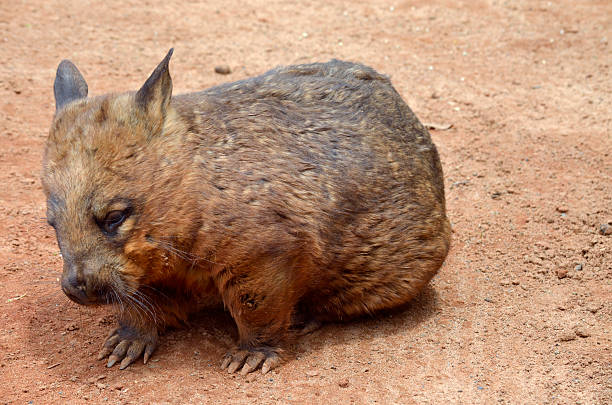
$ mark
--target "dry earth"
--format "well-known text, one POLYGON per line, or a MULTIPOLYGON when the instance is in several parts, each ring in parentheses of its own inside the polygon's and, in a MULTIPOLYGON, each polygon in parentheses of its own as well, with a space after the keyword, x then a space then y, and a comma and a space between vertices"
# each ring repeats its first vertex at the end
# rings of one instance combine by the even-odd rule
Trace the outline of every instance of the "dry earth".
POLYGON ((0 1, 0 402, 21 404, 78 403, 481 403, 612 404, 612 234, 612 184, 612 3, 608 0, 518 1, 334 1, 287 2, 273 1, 56 1, 0 1), (277 65, 338 58, 363 62, 390 76, 396 87, 423 121, 453 125, 448 131, 432 130, 445 170, 449 214, 454 227, 454 246, 445 264, 428 289, 405 311, 341 325, 329 325, 299 341, 294 359, 267 375, 233 376, 219 370, 219 360, 236 335, 232 321, 223 313, 202 313, 189 329, 167 332, 151 363, 134 365, 124 371, 108 369, 94 358, 114 318, 108 309, 79 308, 62 295, 57 282, 62 266, 52 229, 45 224, 45 203, 39 180, 42 149, 54 109, 52 83, 58 61, 70 57, 88 78, 91 94, 137 89, 170 47, 176 48, 171 67, 177 94, 261 73, 277 65), (229 64, 233 73, 223 77, 213 70, 219 64, 229 64))

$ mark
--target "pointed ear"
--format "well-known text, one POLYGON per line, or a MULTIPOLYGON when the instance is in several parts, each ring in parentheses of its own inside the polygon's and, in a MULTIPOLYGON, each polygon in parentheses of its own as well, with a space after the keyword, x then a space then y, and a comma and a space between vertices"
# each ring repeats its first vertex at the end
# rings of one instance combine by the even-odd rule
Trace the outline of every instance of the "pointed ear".
POLYGON ((86 97, 88 93, 88 87, 83 77, 75 65, 70 60, 63 60, 58 67, 54 84, 54 93, 56 104, 56 112, 62 108, 65 105, 75 100, 86 97))
POLYGON ((172 91, 172 81, 169 72, 169 61, 173 53, 173 48, 171 48, 164 59, 159 64, 144 84, 136 94, 135 97, 136 102, 149 116, 161 119, 165 118, 167 108, 170 102, 172 91))

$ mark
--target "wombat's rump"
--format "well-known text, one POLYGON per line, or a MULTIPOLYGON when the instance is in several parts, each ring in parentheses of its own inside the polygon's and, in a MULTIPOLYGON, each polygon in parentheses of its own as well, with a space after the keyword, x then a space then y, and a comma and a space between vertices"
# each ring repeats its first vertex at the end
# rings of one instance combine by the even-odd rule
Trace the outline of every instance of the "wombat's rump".
POLYGON ((450 227, 446 217, 442 172, 438 154, 428 133, 394 89, 388 79, 364 65, 338 61, 277 68, 261 76, 189 94, 173 96, 168 66, 171 50, 138 92, 87 98, 87 84, 71 61, 61 62, 54 85, 57 108, 45 152, 43 182, 48 201, 48 220, 55 229, 64 261, 62 289, 73 300, 82 304, 112 303, 118 308, 119 326, 106 341, 99 358, 109 357, 109 367, 119 360, 123 369, 144 353, 145 363, 155 348, 159 331, 169 325, 178 325, 204 302, 222 302, 238 325, 239 343, 224 359, 222 367, 247 373, 261 367, 264 373, 279 363, 284 345, 295 327, 309 329, 320 322, 345 319, 404 304, 415 296, 442 265, 449 247, 450 227))

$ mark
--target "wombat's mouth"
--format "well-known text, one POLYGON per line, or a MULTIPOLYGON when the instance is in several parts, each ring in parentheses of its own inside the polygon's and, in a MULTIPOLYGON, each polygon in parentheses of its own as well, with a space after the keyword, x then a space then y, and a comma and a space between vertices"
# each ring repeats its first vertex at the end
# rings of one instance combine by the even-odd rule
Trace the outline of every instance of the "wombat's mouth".
POLYGON ((78 304, 87 306, 108 304, 113 302, 111 291, 111 288, 106 286, 99 286, 89 291, 87 290, 85 286, 79 285, 72 285, 68 282, 62 280, 61 285, 62 290, 69 299, 78 304))

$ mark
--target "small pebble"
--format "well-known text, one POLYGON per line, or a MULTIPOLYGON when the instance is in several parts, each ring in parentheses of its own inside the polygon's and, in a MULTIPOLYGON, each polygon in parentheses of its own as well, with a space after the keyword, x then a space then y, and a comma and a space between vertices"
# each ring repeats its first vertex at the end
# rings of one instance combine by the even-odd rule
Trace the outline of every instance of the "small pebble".
POLYGON ((612 226, 606 223, 605 223, 600 226, 600 234, 604 235, 605 236, 612 235, 612 226))
POLYGON ((107 386, 106 384, 100 383, 96 383, 96 386, 101 390, 105 389, 107 386))
POLYGON ((587 308, 588 311, 594 314, 598 312, 601 307, 601 305, 599 304, 590 304, 587 308))
POLYGON ((231 73, 231 67, 230 69, 229 65, 217 65, 219 66, 215 66, 214 70, 216 73, 226 75, 231 73))
POLYGON ((575 328, 575 334, 580 337, 582 338, 586 338, 590 336, 590 333, 585 327, 581 326, 580 326, 575 328))
POLYGON ((562 213, 567 213, 569 210, 567 206, 559 206, 555 209, 559 212, 562 213))
POLYGON ((568 270, 564 268, 560 268, 556 270, 557 277, 560 279, 566 278, 568 274, 568 270))
POLYGON ((566 331, 564 332, 563 332, 558 336, 557 340, 561 342, 571 341, 576 339, 576 334, 572 332, 566 331))
POLYGON ((527 263, 531 263, 536 265, 539 266, 543 265, 543 260, 540 258, 534 255, 532 256, 528 256, 525 258, 525 262, 527 263))
POLYGON ((311 371, 307 371, 306 374, 309 377, 314 377, 318 375, 319 374, 318 371, 314 370, 309 370, 311 371))
POLYGON ((349 386, 349 382, 346 378, 338 382, 338 385, 343 388, 347 388, 349 386))
POLYGON ((574 269, 577 271, 581 271, 583 269, 583 265, 581 264, 577 264, 574 269))
POLYGON ((72 323, 68 325, 67 325, 66 329, 69 331, 74 331, 79 329, 79 327, 76 323, 72 323))

